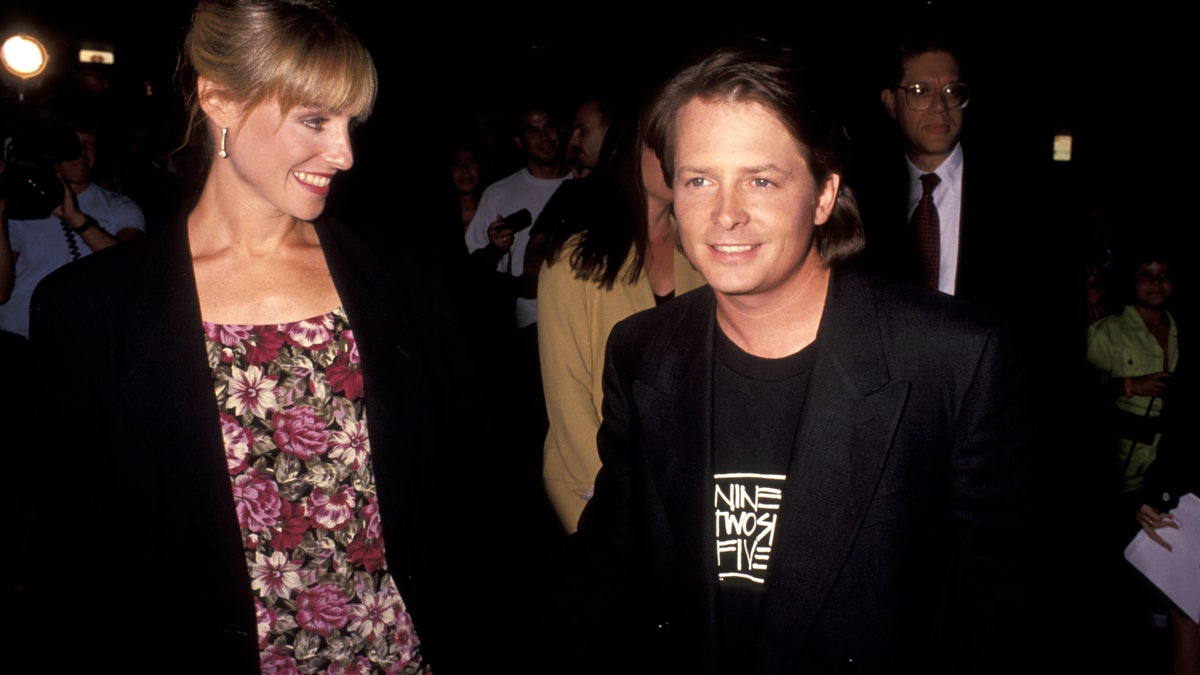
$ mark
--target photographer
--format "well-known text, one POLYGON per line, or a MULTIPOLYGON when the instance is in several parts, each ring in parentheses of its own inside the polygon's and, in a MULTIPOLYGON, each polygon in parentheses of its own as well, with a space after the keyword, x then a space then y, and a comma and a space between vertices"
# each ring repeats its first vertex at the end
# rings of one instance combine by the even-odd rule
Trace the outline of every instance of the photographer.
POLYGON ((0 264, 0 329, 27 337, 29 302, 35 287, 49 273, 71 261, 137 236, 145 230, 144 217, 140 208, 128 197, 105 189, 91 182, 91 172, 95 162, 96 135, 85 127, 61 125, 50 136, 48 147, 53 148, 54 161, 51 165, 61 186, 63 199, 44 216, 27 217, 10 202, 7 208, 8 221, 0 227, 0 264))

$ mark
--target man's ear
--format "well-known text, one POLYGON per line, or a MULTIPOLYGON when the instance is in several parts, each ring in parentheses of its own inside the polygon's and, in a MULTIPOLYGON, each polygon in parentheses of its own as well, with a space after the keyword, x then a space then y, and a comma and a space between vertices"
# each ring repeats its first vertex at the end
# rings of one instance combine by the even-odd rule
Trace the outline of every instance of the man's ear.
POLYGON ((229 126, 229 121, 237 116, 240 107, 228 98, 226 90, 204 76, 198 76, 197 81, 197 93, 199 105, 207 117, 219 126, 229 126))
POLYGON ((827 222, 835 207, 840 188, 841 176, 837 174, 830 174, 823 185, 819 186, 814 215, 814 225, 819 226, 827 222))
POLYGON ((896 96, 894 90, 890 88, 886 88, 881 91, 881 101, 888 115, 892 118, 896 118, 896 96))

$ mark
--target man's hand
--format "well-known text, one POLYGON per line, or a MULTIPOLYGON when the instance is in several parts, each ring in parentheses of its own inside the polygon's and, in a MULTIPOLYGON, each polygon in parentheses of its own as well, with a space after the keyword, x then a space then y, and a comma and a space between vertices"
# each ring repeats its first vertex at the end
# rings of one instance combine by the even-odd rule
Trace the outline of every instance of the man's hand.
POLYGON ((498 217, 488 228, 488 238, 491 245, 503 252, 507 253, 513 244, 514 234, 510 229, 504 227, 505 222, 503 217, 498 217))
POLYGON ((86 220, 87 216, 80 211, 75 193, 66 182, 61 175, 56 175, 62 186, 64 195, 62 203, 54 208, 51 212, 54 216, 66 222, 74 229, 82 226, 86 220))

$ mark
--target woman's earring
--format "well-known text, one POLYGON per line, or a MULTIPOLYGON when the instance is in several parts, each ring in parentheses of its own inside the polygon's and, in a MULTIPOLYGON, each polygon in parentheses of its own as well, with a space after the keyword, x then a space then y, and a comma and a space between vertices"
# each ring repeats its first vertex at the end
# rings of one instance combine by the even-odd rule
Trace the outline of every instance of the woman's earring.
POLYGON ((227 158, 228 154, 226 149, 226 145, 227 127, 222 127, 221 132, 221 141, 219 153, 218 153, 221 158, 227 158))

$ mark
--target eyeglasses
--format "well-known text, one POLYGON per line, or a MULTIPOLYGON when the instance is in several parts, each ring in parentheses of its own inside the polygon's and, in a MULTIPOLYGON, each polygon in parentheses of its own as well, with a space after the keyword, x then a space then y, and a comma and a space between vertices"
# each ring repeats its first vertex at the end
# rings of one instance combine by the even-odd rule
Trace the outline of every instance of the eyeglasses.
POLYGON ((897 88, 906 91, 905 101, 908 108, 914 111, 925 111, 933 106, 935 98, 940 95, 946 108, 950 110, 961 110, 968 104, 970 96, 970 89, 966 84, 959 82, 952 82, 942 86, 940 90, 936 90, 932 85, 922 82, 918 82, 910 85, 897 85, 897 88))

